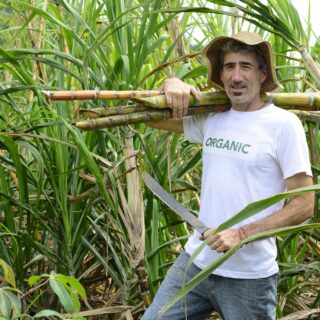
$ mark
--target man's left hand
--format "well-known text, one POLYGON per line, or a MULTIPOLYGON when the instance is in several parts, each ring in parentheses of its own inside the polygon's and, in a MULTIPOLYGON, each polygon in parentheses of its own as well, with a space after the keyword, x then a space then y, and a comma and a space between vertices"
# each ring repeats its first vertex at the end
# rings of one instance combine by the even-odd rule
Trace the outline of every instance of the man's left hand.
MULTIPOLYGON (((218 233, 209 239, 208 244, 212 250, 214 250, 219 253, 222 253, 232 248, 241 242, 240 235, 239 231, 237 229, 235 230, 231 229, 227 229, 218 233)), ((214 228, 207 230, 200 238, 200 240, 206 240, 209 236, 215 229, 216 228, 214 228)))

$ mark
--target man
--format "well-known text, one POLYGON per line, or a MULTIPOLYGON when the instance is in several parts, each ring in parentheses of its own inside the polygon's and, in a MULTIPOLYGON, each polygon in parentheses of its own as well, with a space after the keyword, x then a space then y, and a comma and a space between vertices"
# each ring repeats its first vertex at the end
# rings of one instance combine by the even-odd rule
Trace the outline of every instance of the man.
MULTIPOLYGON (((225 90, 231 102, 231 109, 225 112, 201 116, 182 118, 186 113, 190 93, 198 100, 199 96, 195 89, 177 79, 170 79, 165 82, 165 91, 168 104, 172 107, 174 119, 148 123, 153 127, 184 133, 190 142, 203 143, 203 169, 201 191, 201 202, 199 218, 211 228, 203 236, 196 231, 189 239, 183 252, 168 273, 152 303, 142 320, 157 319, 159 310, 182 285, 183 281, 188 281, 202 269, 209 265, 227 250, 238 244, 247 237, 271 229, 298 224, 311 217, 313 212, 313 194, 309 193, 293 197, 289 203, 283 207, 283 203, 276 204, 230 229, 221 232, 212 237, 185 274, 185 266, 190 256, 215 228, 250 203, 290 189, 312 185, 312 178, 306 141, 302 125, 296 116, 269 103, 265 103, 260 97, 261 92, 275 91, 281 88, 276 78, 272 48, 268 42, 262 40, 257 33, 241 32, 231 37, 217 37, 203 51, 208 63, 209 82, 217 88, 225 90)), ((185 300, 176 304, 160 318, 173 320, 184 319, 204 319, 215 309, 225 320, 254 320, 275 319, 278 272, 278 267, 275 260, 277 254, 274 237, 248 243, 217 269, 202 283, 188 294, 185 300)))

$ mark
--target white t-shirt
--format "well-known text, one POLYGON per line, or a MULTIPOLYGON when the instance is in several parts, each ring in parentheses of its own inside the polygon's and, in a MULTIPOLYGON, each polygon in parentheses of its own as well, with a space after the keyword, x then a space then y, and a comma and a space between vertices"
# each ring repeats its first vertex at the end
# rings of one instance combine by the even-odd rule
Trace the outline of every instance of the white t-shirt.
MULTIPOLYGON (((285 191, 285 179, 303 171, 308 175, 312 175, 305 135, 301 122, 294 114, 272 105, 260 110, 249 112, 240 112, 232 109, 226 112, 184 118, 184 133, 189 142, 203 143, 203 164, 201 194, 201 201, 199 217, 204 223, 210 227, 218 226, 238 212, 249 203, 268 197, 281 192, 285 191)), ((275 260, 277 253, 274 238, 268 238, 250 243, 244 246, 212 273, 226 277, 250 279, 267 277, 279 271, 275 260)), ((194 263, 202 269, 210 265, 220 254, 206 246, 196 258, 194 263)), ((253 222, 269 215, 282 208, 284 202, 279 202, 233 227, 234 228, 253 222)), ((191 256, 201 243, 199 239, 200 234, 196 231, 188 240, 185 249, 191 256)))

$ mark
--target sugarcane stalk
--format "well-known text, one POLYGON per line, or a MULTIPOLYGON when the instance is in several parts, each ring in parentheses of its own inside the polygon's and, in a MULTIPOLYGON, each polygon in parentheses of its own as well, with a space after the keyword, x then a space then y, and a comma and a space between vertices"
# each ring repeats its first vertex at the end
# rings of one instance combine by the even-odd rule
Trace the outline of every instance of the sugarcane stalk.
MULTIPOLYGON (((42 91, 49 98, 53 100, 93 100, 97 99, 106 100, 127 99, 135 101, 138 104, 147 107, 158 109, 164 109, 168 108, 165 96, 162 91, 157 90, 149 91, 102 91, 85 90, 81 91, 42 91)), ((281 107, 289 108, 294 107, 304 108, 311 111, 313 107, 316 108, 320 107, 320 92, 307 92, 305 93, 262 93, 261 96, 262 100, 267 101, 281 107)), ((200 102, 197 102, 192 95, 190 95, 189 102, 189 106, 199 106, 228 104, 230 102, 225 92, 200 92, 200 102)))
POLYGON ((305 120, 314 121, 320 121, 320 112, 316 111, 312 111, 294 110, 289 110, 294 113, 300 118, 305 120))
MULTIPOLYGON (((171 113, 170 109, 164 109, 157 111, 149 111, 124 115, 118 115, 77 122, 74 122, 73 125, 78 128, 85 131, 105 128, 109 128, 117 126, 121 126, 139 123, 143 122, 163 120, 171 118, 171 113)), ((203 113, 216 112, 221 111, 225 111, 231 107, 228 105, 218 105, 220 106, 202 107, 198 108, 196 107, 189 109, 188 115, 203 113)), ((305 120, 314 121, 320 121, 320 112, 314 111, 292 110, 288 110, 293 113, 294 113, 299 117, 305 120)))
MULTIPOLYGON (((193 96, 194 95, 190 95, 189 100, 189 106, 200 106, 220 104, 225 104, 230 103, 229 99, 226 94, 225 92, 200 92, 200 100, 198 103, 193 96)), ((167 103, 165 95, 162 94, 157 96, 145 98, 133 98, 132 100, 144 106, 157 109, 164 109, 169 107, 167 103)))
POLYGON ((127 99, 142 98, 146 97, 150 97, 162 94, 163 92, 158 90, 142 91, 134 91, 130 90, 126 91, 92 90, 73 90, 69 91, 41 91, 44 95, 52 100, 61 100, 65 101, 72 100, 106 100, 127 99))
POLYGON ((171 117, 171 113, 168 109, 168 111, 157 111, 134 113, 127 115, 117 115, 108 117, 104 117, 85 121, 74 122, 73 125, 78 128, 86 131, 89 130, 94 130, 104 128, 108 128, 112 127, 132 124, 156 120, 162 120, 167 119, 171 117))
POLYGON ((320 92, 307 92, 305 93, 268 93, 262 94, 262 99, 271 103, 273 103, 277 106, 287 109, 298 107, 299 109, 312 110, 316 109, 320 107, 320 92))
MULTIPOLYGON (((80 109, 80 114, 85 117, 92 119, 95 119, 103 117, 108 117, 118 115, 124 115, 143 112, 147 112, 157 111, 153 108, 144 107, 140 105, 135 104, 133 105, 119 106, 115 107, 86 109, 80 109)), ((211 112, 224 111, 229 109, 229 105, 211 105, 205 106, 189 107, 188 115, 193 115, 199 113, 207 113, 211 112)), ((168 108, 159 110, 158 111, 167 111, 171 112, 171 109, 168 108)))
POLYGON ((306 67, 309 72, 311 76, 316 82, 318 89, 320 85, 320 68, 319 66, 313 59, 305 46, 301 46, 299 49, 304 62, 306 67))
MULTIPOLYGON (((144 122, 162 120, 171 118, 172 114, 170 109, 154 110, 154 109, 150 111, 140 112, 129 114, 124 114, 111 116, 76 122, 73 123, 74 126, 82 130, 93 130, 133 124, 144 122)), ((190 107, 187 115, 192 115, 202 113, 206 113, 224 111, 228 110, 230 107, 230 105, 215 105, 213 106, 208 106, 190 107)))
POLYGON ((147 111, 154 111, 154 109, 152 109, 135 104, 131 105, 130 105, 111 107, 107 107, 88 109, 80 109, 79 111, 80 115, 81 115, 88 118, 95 118, 111 116, 118 115, 130 114, 133 113, 147 111))
MULTIPOLYGON (((311 93, 261 93, 261 99, 270 103, 274 103, 276 105, 280 107, 284 107, 288 109, 292 107, 299 107, 304 108, 308 110, 312 110, 312 107, 320 107, 320 93, 315 92, 311 93)), ((197 105, 195 98, 191 95, 189 99, 189 106, 204 105, 226 104, 231 103, 225 92, 207 92, 205 93, 200 93, 200 101, 197 105)), ((168 108, 166 99, 164 95, 157 96, 146 98, 137 98, 131 99, 144 106, 157 109, 163 109, 168 108)))

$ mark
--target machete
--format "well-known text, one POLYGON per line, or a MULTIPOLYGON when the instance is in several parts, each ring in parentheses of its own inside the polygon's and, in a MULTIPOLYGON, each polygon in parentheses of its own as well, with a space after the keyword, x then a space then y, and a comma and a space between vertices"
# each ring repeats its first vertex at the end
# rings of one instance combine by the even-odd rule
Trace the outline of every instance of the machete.
POLYGON ((150 190, 172 210, 181 217, 198 231, 202 234, 210 228, 207 226, 190 212, 182 205, 173 198, 162 186, 145 171, 142 174, 143 181, 150 190))

